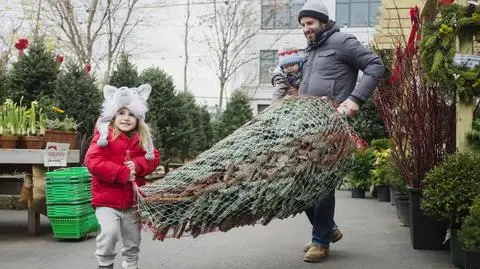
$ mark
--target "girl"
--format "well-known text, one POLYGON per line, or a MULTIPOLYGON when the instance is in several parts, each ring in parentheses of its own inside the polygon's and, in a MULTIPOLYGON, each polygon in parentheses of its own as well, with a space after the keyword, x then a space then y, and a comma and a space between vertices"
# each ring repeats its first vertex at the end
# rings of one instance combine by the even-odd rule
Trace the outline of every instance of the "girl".
POLYGON ((150 85, 143 85, 138 88, 129 88, 123 87, 119 89, 108 85, 104 89, 105 100, 103 104, 102 118, 98 122, 105 122, 105 118, 111 119, 108 130, 107 144, 102 146, 97 143, 101 135, 97 127, 85 158, 86 165, 92 175, 92 205, 95 209, 96 216, 100 225, 100 232, 96 239, 96 254, 99 268, 112 268, 116 253, 115 248, 117 241, 122 237, 122 266, 126 269, 137 269, 140 239, 140 226, 137 222, 134 206, 134 184, 141 186, 145 184, 145 176, 153 172, 158 165, 160 160, 158 150, 153 149, 153 160, 147 160, 145 148, 151 143, 151 137, 148 125, 144 121, 145 113, 147 109, 146 101, 151 90, 150 85))
POLYGON ((294 47, 287 47, 278 51, 278 58, 279 62, 278 66, 274 70, 270 72, 271 76, 271 82, 274 87, 274 91, 272 97, 272 102, 283 98, 288 95, 297 95, 300 85, 302 77, 302 67, 303 59, 300 55, 298 49, 294 47))

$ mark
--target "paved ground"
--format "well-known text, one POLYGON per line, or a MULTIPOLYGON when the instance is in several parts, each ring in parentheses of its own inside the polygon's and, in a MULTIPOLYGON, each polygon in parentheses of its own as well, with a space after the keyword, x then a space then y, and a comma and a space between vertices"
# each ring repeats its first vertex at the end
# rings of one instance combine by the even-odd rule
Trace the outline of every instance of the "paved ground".
MULTIPOLYGON (((246 268, 279 269, 301 268, 350 269, 441 269, 452 268, 449 264, 448 252, 413 250, 410 244, 408 228, 402 227, 397 220, 393 207, 388 203, 380 203, 373 199, 358 200, 349 198, 349 192, 339 191, 337 197, 336 220, 344 234, 344 238, 333 246, 328 260, 322 263, 310 264, 303 262, 302 246, 309 238, 309 224, 304 214, 287 220, 273 222, 267 226, 259 226, 235 229, 227 233, 213 233, 196 239, 186 238, 179 240, 170 238, 164 242, 152 241, 149 232, 144 232, 140 260, 140 269, 173 269, 194 268, 217 269, 223 268, 234 269, 246 268)), ((79 269, 96 268, 94 253, 95 241, 94 237, 81 241, 57 241, 53 238, 46 218, 42 218, 43 235, 35 237, 26 237, 26 211, 0 211, 0 269, 38 269, 42 268, 63 269, 79 269)))

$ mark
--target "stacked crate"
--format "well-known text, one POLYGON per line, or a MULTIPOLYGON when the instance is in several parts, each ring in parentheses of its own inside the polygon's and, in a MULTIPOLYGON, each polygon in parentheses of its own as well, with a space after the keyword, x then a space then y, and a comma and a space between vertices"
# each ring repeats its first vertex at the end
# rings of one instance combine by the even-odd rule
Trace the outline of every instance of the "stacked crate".
POLYGON ((46 173, 46 191, 47 213, 54 233, 54 237, 58 239, 65 239, 63 238, 75 239, 83 237, 89 233, 97 231, 99 227, 94 211, 90 204, 91 196, 91 176, 86 167, 72 167, 53 171, 46 173))

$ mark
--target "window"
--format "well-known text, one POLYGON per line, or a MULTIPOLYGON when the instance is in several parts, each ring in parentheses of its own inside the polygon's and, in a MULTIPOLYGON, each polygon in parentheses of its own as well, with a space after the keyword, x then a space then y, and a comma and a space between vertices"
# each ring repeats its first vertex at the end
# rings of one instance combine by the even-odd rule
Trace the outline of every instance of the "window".
POLYGON ((337 0, 336 5, 336 22, 339 27, 343 27, 345 25, 351 27, 373 27, 377 22, 377 18, 379 11, 381 0, 337 0))
POLYGON ((262 0, 261 15, 261 29, 293 29, 299 27, 298 18, 297 16, 299 11, 307 0, 262 0))
POLYGON ((260 53, 260 63, 259 78, 259 82, 262 83, 269 83, 271 82, 270 73, 270 69, 275 68, 278 64, 277 50, 261 50, 260 53))
POLYGON ((259 114, 263 112, 269 105, 263 104, 258 104, 257 107, 257 114, 259 114))

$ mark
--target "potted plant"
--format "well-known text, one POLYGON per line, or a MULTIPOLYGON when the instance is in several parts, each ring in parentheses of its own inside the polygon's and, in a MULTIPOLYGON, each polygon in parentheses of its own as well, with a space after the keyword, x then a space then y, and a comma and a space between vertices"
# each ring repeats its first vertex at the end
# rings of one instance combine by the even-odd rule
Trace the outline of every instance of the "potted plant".
POLYGON ((41 108, 38 108, 38 101, 32 101, 29 109, 25 111, 26 119, 25 124, 26 122, 26 128, 25 133, 22 139, 25 148, 30 149, 41 149, 43 145, 44 141, 43 137, 45 133, 46 123, 46 117, 45 113, 43 113, 41 108))
POLYGON ((19 136, 23 133, 25 118, 24 116, 25 110, 21 105, 21 100, 19 105, 18 105, 10 99, 6 99, 4 103, 0 108, 0 144, 1 148, 16 148, 17 143, 19 136))
POLYGON ((365 192, 371 184, 371 171, 373 167, 374 157, 372 148, 365 148, 367 149, 357 151, 350 170, 347 174, 347 183, 350 189, 352 194, 352 198, 365 198, 365 192))
POLYGON ((464 249, 465 255, 464 257, 465 261, 465 269, 475 269, 480 268, 480 197, 477 197, 472 205, 470 209, 470 215, 465 218, 461 228, 458 233, 460 239, 463 243, 465 247, 464 249))
POLYGON ((69 143, 71 149, 75 149, 76 147, 77 134, 76 130, 79 125, 72 117, 66 116, 63 120, 57 119, 53 120, 49 119, 46 120, 45 143, 50 142, 65 143, 69 143))
POLYGON ((464 261, 464 255, 462 251, 462 246, 457 236, 457 232, 466 217, 473 202, 474 197, 478 195, 480 188, 480 168, 478 164, 480 161, 480 156, 473 153, 457 153, 447 157, 445 160, 428 172, 425 179, 425 186, 423 192, 422 209, 425 214, 440 221, 448 222, 450 229, 450 246, 452 261, 455 266, 463 267, 464 261))
POLYGON ((387 161, 389 157, 391 152, 390 147, 390 141, 386 138, 383 139, 379 139, 372 141, 372 147, 374 148, 374 152, 373 152, 375 159, 373 166, 374 166, 371 173, 372 175, 372 183, 377 193, 377 197, 378 201, 383 202, 390 202, 390 190, 388 184, 389 180, 387 170, 387 161))

